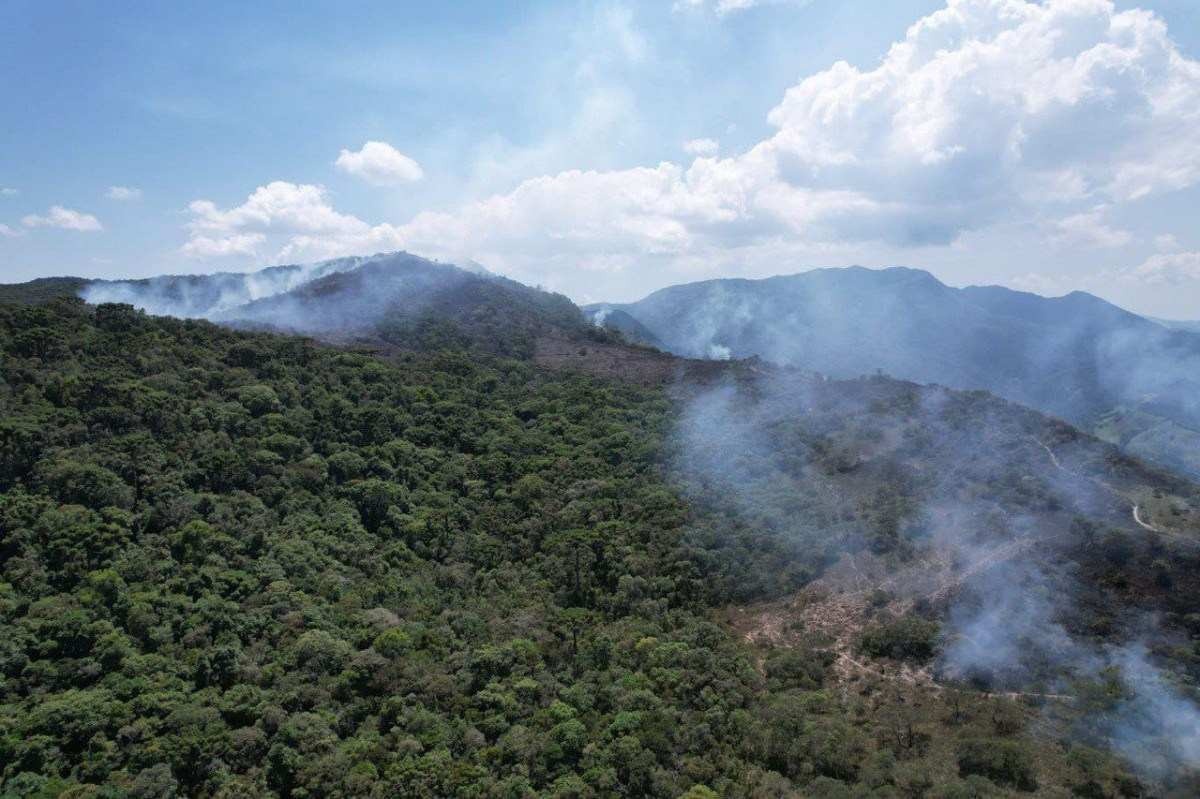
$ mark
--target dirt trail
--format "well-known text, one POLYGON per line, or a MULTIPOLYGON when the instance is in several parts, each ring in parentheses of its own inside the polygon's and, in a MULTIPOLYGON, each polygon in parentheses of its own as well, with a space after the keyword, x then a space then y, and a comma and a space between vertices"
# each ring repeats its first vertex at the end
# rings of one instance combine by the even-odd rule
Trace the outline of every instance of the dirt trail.
POLYGON ((1098 478, 1079 474, 1065 467, 1050 447, 1040 440, 1035 438, 1035 440, 1048 455, 1052 463, 1058 470, 1075 477, 1088 480, 1099 486, 1112 495, 1124 501, 1131 503, 1131 508, 1133 521, 1140 527, 1150 532, 1165 535, 1178 535, 1171 531, 1156 527, 1142 519, 1140 515, 1140 505, 1133 501, 1123 492, 1106 482, 1098 478))
POLYGON ((1142 520, 1139 514, 1139 504, 1133 504, 1133 518, 1136 523, 1143 528, 1149 531, 1162 534, 1166 532, 1142 520))

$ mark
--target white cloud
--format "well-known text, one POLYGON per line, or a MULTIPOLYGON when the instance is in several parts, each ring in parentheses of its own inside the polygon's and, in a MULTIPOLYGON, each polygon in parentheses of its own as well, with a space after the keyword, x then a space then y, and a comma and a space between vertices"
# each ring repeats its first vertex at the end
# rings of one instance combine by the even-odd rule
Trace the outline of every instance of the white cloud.
POLYGON ((716 140, 709 138, 696 138, 684 142, 682 146, 684 152, 694 156, 703 157, 710 157, 716 155, 719 150, 719 144, 716 140))
POLYGON ((196 200, 188 205, 194 217, 188 226, 195 234, 210 233, 225 234, 256 227, 287 232, 320 233, 343 233, 356 231, 367 226, 355 217, 338 213, 329 205, 326 191, 322 186, 276 181, 254 190, 241 205, 223 211, 209 200, 196 200))
POLYGON ((425 174, 417 162, 397 150, 388 143, 380 141, 367 141, 357 153, 343 148, 335 163, 338 168, 347 173, 356 176, 373 185, 380 186, 389 186, 415 182, 421 180, 425 174))
POLYGON ((23 231, 13 228, 0 222, 0 236, 7 237, 17 237, 23 235, 23 231))
POLYGON ((105 194, 107 198, 119 201, 131 201, 141 199, 142 194, 141 188, 121 186, 110 186, 105 194))
POLYGON ((252 192, 242 204, 223 210, 210 200, 196 200, 188 205, 193 218, 188 224, 191 239, 180 249, 183 254, 198 258, 238 255, 259 255, 266 244, 278 247, 276 258, 288 258, 302 256, 318 258, 364 251, 369 248, 384 249, 395 248, 396 239, 388 232, 394 229, 389 225, 372 227, 356 217, 338 212, 330 204, 326 190, 322 186, 275 181, 252 192))
POLYGON ((181 252, 186 255, 199 258, 220 257, 235 255, 256 255, 259 247, 266 239, 265 235, 258 233, 244 233, 220 237, 212 237, 201 235, 194 236, 181 248, 181 252))
POLYGON ((801 264, 779 262, 781 255, 850 246, 941 248, 965 235, 1010 225, 1041 232, 1041 238, 1111 248, 1132 242, 1129 233, 1105 223, 1105 215, 1148 195, 1164 193, 1200 183, 1200 138, 1190 134, 1200 123, 1200 64, 1181 55, 1160 19, 1145 11, 1117 11, 1108 0, 950 0, 945 8, 918 21, 872 70, 840 62, 795 84, 769 114, 773 134, 739 154, 610 171, 568 170, 523 181, 513 189, 443 212, 425 212, 401 225, 374 225, 335 212, 320 187, 277 183, 258 189, 244 205, 223 212, 211 204, 193 203, 195 235, 257 232, 284 236, 280 250, 291 258, 401 248, 441 257, 472 258, 521 278, 573 291, 590 290, 597 272, 662 269, 677 277, 723 264, 730 269, 783 271, 801 264))
POLYGON ((479 260, 515 265, 566 250, 581 264, 628 264, 644 253, 686 257, 741 248, 781 238, 808 243, 875 242, 896 246, 947 245, 966 232, 1001 223, 1058 217, 1047 233, 1054 239, 1110 248, 1131 242, 1130 233, 1103 224, 1102 209, 1200 182, 1200 138, 1180 134, 1200 123, 1200 65, 1181 56, 1158 18, 1143 11, 1117 12, 1107 0, 951 0, 946 8, 917 22, 876 68, 865 72, 841 62, 792 86, 769 116, 776 133, 739 156, 609 172, 567 172, 526 181, 512 192, 467 205, 454 213, 422 214, 396 231, 419 250, 456 243, 479 260))
POLYGON ((51 207, 45 216, 33 215, 27 215, 22 220, 22 224, 29 228, 40 227, 52 227, 83 232, 93 232, 103 230, 103 226, 95 216, 56 205, 51 207))
POLYGON ((1130 277, 1150 284, 1165 285, 1177 285, 1193 281, 1200 281, 1200 252, 1156 253, 1130 272, 1130 277))
POLYGON ((1126 246, 1133 241, 1133 235, 1127 231, 1108 226, 1104 221, 1106 207, 1099 206, 1094 209, 1069 216, 1054 223, 1051 229, 1051 237, 1059 246, 1098 248, 1114 248, 1126 246))
POLYGON ((699 158, 688 167, 670 164, 611 172, 565 172, 524 182, 515 191, 470 204, 451 214, 422 214, 396 231, 419 249, 457 243, 482 261, 518 263, 564 249, 598 264, 627 263, 642 253, 673 253, 681 257, 785 237, 809 243, 871 241, 903 246, 947 244, 965 232, 1001 222, 1058 216, 1063 222, 1051 235, 1085 236, 1091 246, 1119 246, 1130 234, 1104 226, 1094 207, 1179 188, 1200 181, 1200 139, 1178 133, 1200 121, 1200 65, 1179 55, 1160 19, 1141 11, 1117 13, 1105 0, 952 0, 946 8, 918 21, 875 69, 865 72, 841 62, 794 85, 768 117, 777 132, 743 154, 723 159, 699 158))
POLYGON ((1067 199, 1127 200, 1194 184, 1200 177, 1200 140, 1178 134, 1200 121, 1200 64, 1180 56, 1160 20, 1143 11, 1115 12, 1109 0, 1050 0, 1044 4, 1016 0, 952 0, 946 8, 917 22, 875 70, 863 72, 843 62, 792 87, 769 118, 781 129, 769 143, 788 183, 840 185, 879 199, 904 199, 909 230, 919 234, 923 224, 948 237, 1026 207, 1067 199))
POLYGON ((20 193, 17 189, 10 187, 0 187, 0 196, 7 197, 12 197, 16 196, 20 193))

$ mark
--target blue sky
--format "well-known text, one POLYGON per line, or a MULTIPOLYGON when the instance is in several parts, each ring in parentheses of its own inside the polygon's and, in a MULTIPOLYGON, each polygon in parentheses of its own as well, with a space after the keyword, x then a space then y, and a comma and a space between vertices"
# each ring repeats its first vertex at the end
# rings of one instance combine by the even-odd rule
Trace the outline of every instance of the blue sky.
POLYGON ((57 274, 115 277, 257 268, 266 264, 401 247, 445 259, 473 258, 497 271, 564 291, 579 300, 630 299, 669 283, 720 276, 759 276, 830 265, 918 265, 955 284, 998 283, 1055 294, 1081 287, 1148 314, 1200 319, 1200 143, 1194 98, 1200 97, 1200 5, 1190 0, 1046 0, 869 1, 865 0, 661 0, 657 2, 357 3, 60 3, 9 1, 0 10, 0 82, 7 112, 0 128, 0 267, 5 282, 57 274), (883 60, 918 20, 934 20, 910 44, 918 54, 932 40, 943 54, 883 60), (1014 45, 1042 55, 1029 66, 1005 62, 1014 45))

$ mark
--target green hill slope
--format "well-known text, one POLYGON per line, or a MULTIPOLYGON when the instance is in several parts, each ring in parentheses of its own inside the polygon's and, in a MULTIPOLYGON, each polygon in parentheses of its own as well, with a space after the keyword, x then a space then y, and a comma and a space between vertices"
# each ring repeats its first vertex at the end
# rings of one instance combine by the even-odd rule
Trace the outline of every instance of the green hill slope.
MULTIPOLYGON (((287 336, 233 331, 207 323, 147 317, 123 305, 0 307, 0 775, 6 795, 375 796, 970 796, 1028 792, 1188 790, 1184 770, 1137 775, 1108 753, 1110 728, 1081 737, 1075 704, 1048 712, 994 690, 1055 675, 1030 668, 973 688, 950 675, 930 683, 899 683, 884 672, 905 657, 929 661, 956 641, 955 601, 902 608, 885 600, 853 646, 882 676, 852 683, 842 672, 845 650, 799 613, 781 616, 780 633, 742 637, 736 613, 761 632, 762 608, 838 575, 844 557, 871 557, 892 576, 929 562, 922 512, 937 489, 1035 522, 1029 535, 1078 526, 1052 557, 1098 570, 1078 549, 1093 534, 1113 545, 1079 625, 1126 605, 1172 614, 1165 635, 1182 626, 1196 568, 1189 551, 1191 486, 1144 469, 1065 427, 980 395, 934 394, 891 380, 827 383, 738 363, 657 386, 587 378, 563 360, 553 372, 524 361, 434 346, 387 351, 388 362, 287 336), (1100 478, 1119 492, 1160 492, 1149 518, 1171 536, 1134 529, 1126 500, 1096 486, 1100 478), (739 448, 688 431, 720 432, 702 412, 717 411, 739 448), (1071 476, 1062 476, 1039 442, 1049 444, 1071 476), (957 452, 977 450, 953 481, 957 452), (947 436, 921 437, 933 419, 947 436), (1008 464, 993 480, 984 468, 1008 464)), ((962 529, 999 545, 1025 528, 963 521, 962 529)), ((1070 630, 1121 645, 1131 628, 1112 617, 1108 629, 1070 630)), ((1155 661, 1189 668, 1185 655, 1154 652, 1155 661)))

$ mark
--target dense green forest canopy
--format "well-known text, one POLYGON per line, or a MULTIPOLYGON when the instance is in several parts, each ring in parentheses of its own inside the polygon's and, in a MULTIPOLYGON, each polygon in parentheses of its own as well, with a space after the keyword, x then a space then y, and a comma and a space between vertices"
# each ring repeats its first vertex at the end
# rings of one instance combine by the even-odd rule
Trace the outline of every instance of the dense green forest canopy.
MULTIPOLYGON (((865 486, 847 494, 849 506, 798 507, 779 491, 819 472, 865 483, 889 472, 853 450, 911 411, 912 388, 863 382, 865 422, 836 426, 829 415, 778 432, 822 455, 791 469, 783 446, 763 453, 768 477, 705 503, 688 493, 702 480, 673 460, 675 421, 688 399, 657 388, 600 380, 481 352, 462 336, 440 336, 434 349, 391 354, 390 362, 299 338, 231 331, 208 323, 148 317, 127 306, 62 301, 0 309, 0 796, 571 797, 991 796, 1039 791, 1052 795, 1141 796, 1149 783, 1099 748, 1064 735, 1048 747, 1037 708, 1004 697, 958 688, 921 693, 882 683, 860 693, 837 682, 831 651, 818 645, 749 646, 733 634, 718 609, 787 594, 828 569, 836 558, 811 533, 827 523, 846 534, 838 543, 900 564, 918 546, 905 497, 928 489, 921 481, 859 506, 865 486), (764 496, 763 519, 744 515, 738 502, 764 496), (802 525, 806 512, 826 521, 802 525)), ((934 653, 938 613, 931 607, 899 621, 882 614, 860 644, 869 657, 927 659, 934 653)), ((1137 541, 1126 543, 1120 568, 1137 569, 1154 553, 1137 541)), ((1019 480, 1003 489, 1032 507, 1046 498, 1019 480)), ((911 433, 897 459, 925 445, 911 433)), ((1071 722, 1049 719, 1055 735, 1071 722)))

